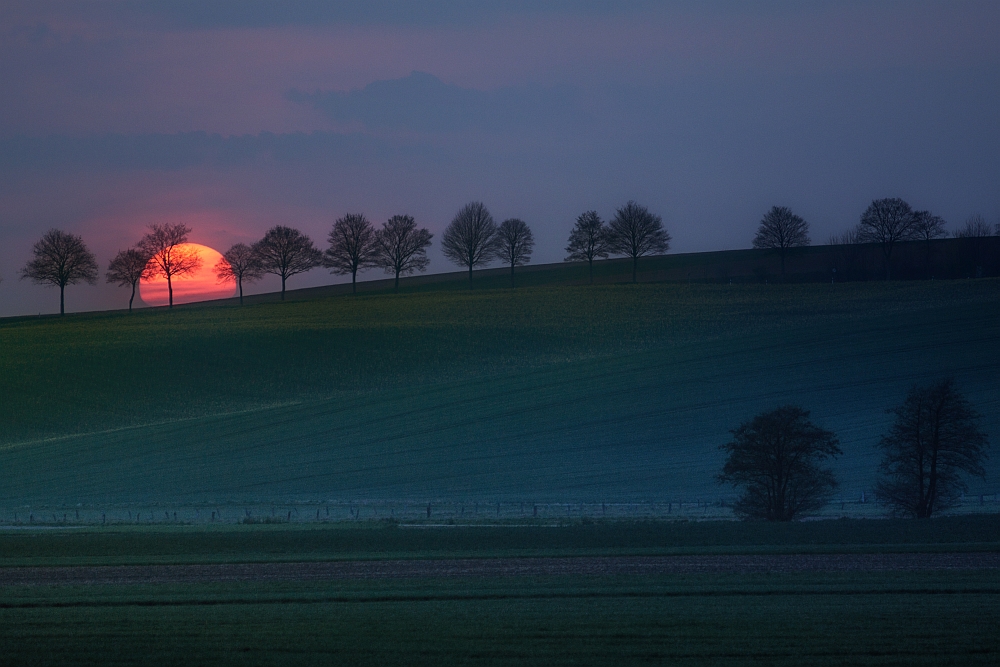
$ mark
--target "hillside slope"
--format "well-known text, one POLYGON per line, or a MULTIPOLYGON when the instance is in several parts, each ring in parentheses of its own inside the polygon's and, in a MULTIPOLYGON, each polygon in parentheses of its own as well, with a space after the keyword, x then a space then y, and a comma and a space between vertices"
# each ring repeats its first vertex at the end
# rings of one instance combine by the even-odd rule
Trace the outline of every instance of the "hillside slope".
MULTIPOLYGON (((815 421, 838 432, 846 455, 836 464, 846 495, 871 487, 875 463, 874 443, 892 419, 884 410, 900 402, 910 384, 952 374, 984 415, 988 431, 999 436, 1000 283, 993 281, 827 285, 628 285, 361 296, 290 303, 12 321, 0 323, 0 362, 6 382, 0 392, 4 442, 0 455, 0 503, 226 502, 360 498, 578 500, 655 499, 720 493, 712 478, 722 463, 718 449, 732 427, 760 410, 795 401, 812 411, 815 421)), ((985 488, 996 483, 996 456, 985 488)))

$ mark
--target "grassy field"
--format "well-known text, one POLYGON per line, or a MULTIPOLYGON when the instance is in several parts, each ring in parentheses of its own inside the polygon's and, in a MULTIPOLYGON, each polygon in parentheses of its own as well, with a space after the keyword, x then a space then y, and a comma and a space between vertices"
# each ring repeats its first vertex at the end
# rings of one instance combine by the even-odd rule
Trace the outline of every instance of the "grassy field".
POLYGON ((615 580, 569 577, 529 579, 293 584, 222 584, 215 586, 145 586, 36 591, 5 589, 0 596, 0 638, 4 664, 74 665, 294 665, 327 664, 374 665, 575 665, 638 664, 733 665, 984 665, 995 664, 1000 652, 1000 582, 995 573, 850 575, 632 577, 615 580))
MULTIPOLYGON (((156 580, 120 583, 114 577, 84 581, 7 584, 0 587, 0 664, 62 665, 301 665, 324 664, 377 665, 561 665, 565 664, 812 665, 989 665, 1000 657, 1000 569, 972 569, 640 573, 599 575, 386 576, 303 580, 262 577, 189 583, 156 580)), ((397 558, 433 563, 434 559, 545 556, 570 564, 589 555, 719 554, 905 554, 997 551, 1000 541, 1000 518, 994 515, 915 521, 832 521, 783 524, 716 522, 578 524, 561 527, 401 528, 375 524, 310 527, 279 526, 147 527, 0 531, 0 579, 11 569, 75 566, 290 563, 397 558)))
MULTIPOLYGON (((362 499, 582 501, 716 498, 725 491, 713 483, 728 430, 760 410, 788 402, 802 403, 819 423, 838 432, 846 455, 836 465, 845 498, 855 498, 872 485, 876 458, 873 445, 891 420, 884 410, 900 402, 909 384, 952 374, 983 415, 987 432, 1000 434, 1000 401, 996 381, 1000 365, 1000 281, 982 281, 777 285, 643 284, 360 295, 238 307, 228 306, 3 320, 0 329, 0 506, 129 506, 136 503, 252 503, 362 499)), ((996 456, 986 482, 973 480, 973 493, 995 493, 996 456)))

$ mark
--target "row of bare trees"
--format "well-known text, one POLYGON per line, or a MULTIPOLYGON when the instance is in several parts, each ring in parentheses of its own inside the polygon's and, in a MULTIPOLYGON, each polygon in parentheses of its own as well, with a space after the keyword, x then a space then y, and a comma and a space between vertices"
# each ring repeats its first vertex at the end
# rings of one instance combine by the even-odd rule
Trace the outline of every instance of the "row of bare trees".
MULTIPOLYGON (((897 513, 918 518, 929 518, 935 513, 953 506, 967 489, 962 473, 984 478, 989 441, 979 424, 980 416, 958 389, 955 380, 948 378, 922 386, 913 386, 902 404, 891 411, 897 417, 890 431, 881 438, 877 446, 882 452, 876 495, 897 513)), ((732 430, 733 440, 720 448, 728 455, 718 481, 741 489, 741 496, 734 506, 735 514, 745 518, 788 522, 804 513, 818 510, 828 503, 837 485, 833 471, 822 463, 842 454, 836 435, 809 422, 809 412, 798 406, 787 405, 759 415, 732 430)))
MULTIPOLYGON (((432 234, 425 228, 419 228, 411 215, 394 215, 378 229, 361 213, 350 213, 336 220, 328 236, 329 247, 324 251, 317 249, 310 238, 299 230, 285 226, 272 227, 254 244, 237 243, 228 249, 213 270, 220 283, 234 282, 242 305, 244 287, 271 273, 281 279, 281 298, 284 299, 287 279, 323 265, 337 275, 351 275, 352 291, 356 291, 357 272, 378 267, 393 275, 397 291, 400 277, 428 268, 427 248, 431 245, 432 234)), ((515 285, 515 267, 529 263, 535 242, 531 228, 520 218, 509 218, 497 224, 483 202, 471 202, 460 209, 442 234, 443 256, 469 271, 470 288, 473 269, 498 261, 510 267, 511 287, 515 285)), ((664 228, 660 217, 631 200, 616 211, 614 218, 606 224, 595 211, 588 211, 579 216, 569 238, 566 261, 587 261, 593 283, 593 261, 611 255, 631 257, 633 283, 637 280, 638 261, 642 256, 665 253, 669 248, 670 236, 664 228)), ((174 279, 201 270, 203 258, 187 244, 192 229, 181 223, 151 225, 145 235, 132 247, 118 252, 110 262, 105 276, 109 283, 132 288, 128 306, 131 312, 139 281, 159 278, 166 279, 169 307, 173 306, 174 279)), ((48 231, 34 246, 32 260, 21 270, 21 277, 60 288, 60 314, 65 312, 65 286, 98 281, 98 262, 81 237, 55 229, 48 231)))

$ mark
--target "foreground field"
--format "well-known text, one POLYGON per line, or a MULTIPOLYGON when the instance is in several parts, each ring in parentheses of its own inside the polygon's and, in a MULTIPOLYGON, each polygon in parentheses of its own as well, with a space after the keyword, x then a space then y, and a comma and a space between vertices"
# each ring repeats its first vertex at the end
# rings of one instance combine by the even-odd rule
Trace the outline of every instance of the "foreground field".
POLYGON ((454 529, 234 527, 212 530, 98 530, 0 533, 0 547, 21 565, 0 567, 0 642, 3 664, 368 665, 562 665, 567 664, 812 665, 989 665, 1000 659, 1000 523, 995 515, 926 521, 833 521, 779 526, 729 523, 580 525, 557 528, 454 529), (626 555, 654 549, 681 555, 626 555), (89 558, 91 565, 69 565, 73 558, 89 558), (606 556, 585 555, 601 548, 606 556), (107 565, 125 559, 134 565, 107 565))
MULTIPOLYGON (((844 500, 855 500, 872 487, 876 461, 874 445, 891 420, 884 410, 900 402, 910 384, 952 374, 983 415, 986 432, 1000 434, 1000 347, 1000 281, 988 280, 830 285, 624 285, 370 295, 279 304, 4 321, 0 326, 0 366, 6 381, 0 389, 0 522, 40 506, 59 516, 74 508, 109 508, 124 517, 143 507, 184 503, 205 508, 354 499, 552 502, 718 500, 725 491, 713 482, 728 430, 757 411, 792 401, 804 405, 819 423, 839 433, 845 455, 836 465, 844 500)), ((986 482, 973 480, 972 494, 994 494, 998 457, 992 458, 986 482)))

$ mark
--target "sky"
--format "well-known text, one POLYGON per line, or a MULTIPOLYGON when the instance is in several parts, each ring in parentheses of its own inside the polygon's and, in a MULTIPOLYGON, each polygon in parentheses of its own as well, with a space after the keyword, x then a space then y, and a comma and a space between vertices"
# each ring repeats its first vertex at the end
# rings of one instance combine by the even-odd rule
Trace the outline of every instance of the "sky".
MULTIPOLYGON (((1000 223, 1000 2, 932 2, 714 1, 666 2, 481 0, 476 2, 370 0, 358 3, 170 0, 4 0, 0 25, 0 316, 58 312, 58 291, 18 279, 37 239, 51 227, 83 236, 104 270, 113 254, 136 243, 150 223, 182 222, 193 228, 190 240, 223 251, 235 242, 253 242, 274 224, 296 226, 323 248, 333 221, 346 213, 363 213, 377 225, 396 214, 409 214, 434 234, 430 272, 458 271, 437 250, 442 231, 465 202, 483 201, 498 222, 510 216, 525 219, 536 235, 535 263, 562 261, 569 231, 578 215, 594 208, 606 219, 630 199, 660 215, 672 239, 671 253, 748 248, 760 218, 773 205, 789 206, 809 222, 814 244, 852 227, 872 198, 898 197, 943 216, 954 229, 974 212, 1000 223)), ((67 288, 67 311, 126 307, 129 290, 99 283, 67 288)), ((289 281, 289 289, 349 280, 319 269, 289 281)), ((278 279, 270 276, 248 292, 277 290, 278 279)), ((359 279, 384 277, 374 269, 359 279)))

